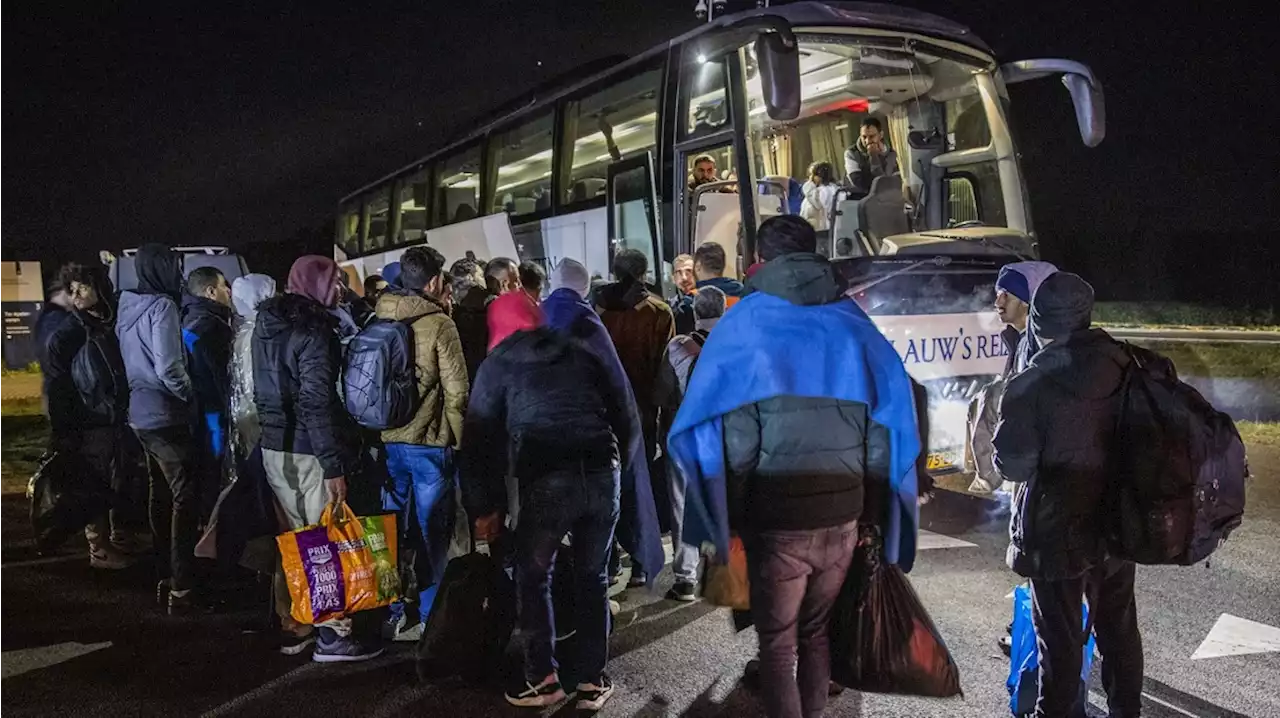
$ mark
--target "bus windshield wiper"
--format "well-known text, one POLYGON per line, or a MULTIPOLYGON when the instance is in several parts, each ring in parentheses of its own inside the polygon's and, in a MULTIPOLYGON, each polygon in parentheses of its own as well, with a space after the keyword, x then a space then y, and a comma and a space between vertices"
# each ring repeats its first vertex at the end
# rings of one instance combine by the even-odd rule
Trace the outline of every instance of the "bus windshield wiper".
POLYGON ((952 262, 952 257, 942 256, 935 257, 915 262, 905 267, 898 269, 855 286, 846 292, 847 296, 853 297, 883 282, 901 275, 913 272, 919 268, 929 265, 940 268, 948 265, 952 262))

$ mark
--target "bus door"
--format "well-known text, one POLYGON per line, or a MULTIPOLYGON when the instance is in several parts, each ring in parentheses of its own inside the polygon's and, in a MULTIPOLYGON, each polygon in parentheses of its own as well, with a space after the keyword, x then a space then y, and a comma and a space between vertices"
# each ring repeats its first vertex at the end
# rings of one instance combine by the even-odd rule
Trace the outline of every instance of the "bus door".
POLYGON ((705 57, 697 47, 685 46, 681 66, 674 182, 679 201, 675 215, 680 221, 675 245, 679 253, 691 253, 705 242, 715 242, 723 247, 729 259, 726 275, 739 279, 753 260, 754 234, 762 213, 767 216, 784 210, 772 188, 763 197, 757 192, 746 139, 747 115, 743 62, 740 50, 730 50, 718 57, 705 57))
POLYGON ((609 240, 609 266, 612 267, 616 252, 628 249, 640 250, 648 259, 649 272, 646 281, 659 296, 663 296, 663 283, 666 278, 661 270, 663 265, 657 210, 658 206, 654 177, 652 153, 646 152, 638 156, 611 164, 607 169, 606 195, 607 199, 607 228, 609 240))

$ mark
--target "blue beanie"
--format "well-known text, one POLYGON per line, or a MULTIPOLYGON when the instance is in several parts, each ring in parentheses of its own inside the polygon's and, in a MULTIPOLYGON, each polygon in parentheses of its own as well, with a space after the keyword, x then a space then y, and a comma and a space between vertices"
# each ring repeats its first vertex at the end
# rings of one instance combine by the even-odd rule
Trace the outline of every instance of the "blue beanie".
POLYGON ((1031 304, 1032 293, 1026 277, 1010 265, 1006 265, 1001 268, 995 285, 997 292, 1002 291, 1012 295, 1027 304, 1031 304))
POLYGON ((381 272, 382 277, 387 282, 389 286, 396 288, 401 288, 400 280, 401 270, 400 262, 396 261, 386 265, 381 272))

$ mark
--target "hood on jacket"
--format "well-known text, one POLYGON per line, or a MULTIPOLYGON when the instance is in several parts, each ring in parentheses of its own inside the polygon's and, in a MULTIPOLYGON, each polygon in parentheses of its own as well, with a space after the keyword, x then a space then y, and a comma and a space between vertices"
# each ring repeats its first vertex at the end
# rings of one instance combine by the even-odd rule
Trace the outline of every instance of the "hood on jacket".
POLYGON ((304 255, 296 260, 291 267, 288 280, 288 292, 309 298, 326 308, 336 307, 341 294, 339 279, 341 271, 337 264, 330 258, 318 255, 304 255))
POLYGON ((751 285, 755 290, 781 298, 797 305, 807 306, 828 304, 840 299, 846 290, 838 279, 836 270, 825 257, 815 253, 793 253, 784 255, 764 264, 751 279, 751 285))
POLYGON ((395 261, 388 264, 384 267, 381 274, 383 278, 388 284, 388 288, 401 288, 400 278, 401 272, 401 265, 399 261, 395 261))
POLYGON ((739 297, 743 295, 745 287, 741 282, 727 277, 716 277, 706 280, 701 280, 696 283, 696 287, 700 289, 704 287, 714 287, 721 290, 728 297, 739 297))
POLYGON ((247 274, 234 280, 232 284, 232 301, 236 314, 247 319, 251 319, 256 316, 259 304, 276 294, 276 280, 268 275, 260 274, 247 274))
POLYGON ((565 355, 571 347, 570 339, 553 329, 543 326, 537 326, 527 329, 518 330, 505 337, 492 351, 489 357, 501 357, 501 360, 524 364, 553 361, 565 355))
POLYGON ((391 289, 383 292, 379 297, 375 311, 376 316, 380 319, 387 319, 401 321, 444 312, 444 308, 438 301, 419 292, 403 289, 391 289))
POLYGON ((1089 329, 1073 333, 1070 337, 1055 341, 1043 349, 1032 359, 1031 366, 1039 369, 1047 378, 1074 394, 1086 399, 1102 399, 1115 395, 1122 383, 1124 369, 1130 361, 1122 346, 1111 338, 1105 331, 1098 329, 1089 329))
POLYGON ((601 286, 597 292, 597 304, 604 309, 618 311, 633 309, 643 301, 650 292, 643 282, 637 281, 620 281, 601 286))
POLYGON ((184 327, 195 321, 205 318, 211 318, 229 324, 233 316, 231 307, 222 304, 207 298, 184 293, 182 301, 181 314, 182 323, 184 327))
POLYGON ((1037 289, 1048 277, 1058 271, 1057 267, 1051 263, 1040 261, 1025 261, 1007 264, 1001 267, 996 284, 996 288, 1007 292, 1025 303, 1030 305, 1037 289))
POLYGON ((137 280, 136 293, 150 295, 168 295, 176 300, 182 295, 183 283, 183 264, 181 256, 162 244, 150 243, 139 248, 135 258, 135 269, 137 280))
POLYGON ((565 258, 555 267, 549 279, 551 290, 568 289, 573 291, 581 298, 586 298, 590 291, 590 274, 583 264, 571 258, 565 258))
POLYGON ((122 333, 127 332, 145 318, 155 305, 168 301, 174 304, 176 310, 176 302, 166 294, 149 294, 126 291, 121 294, 118 310, 117 330, 122 333))
POLYGON ((299 328, 318 332, 336 332, 338 321, 325 308, 315 301, 299 294, 286 294, 269 298, 261 303, 258 307, 256 331, 261 331, 266 339, 273 339, 299 328))
POLYGON ((497 346, 514 333, 533 329, 543 324, 543 317, 540 309, 526 293, 516 291, 504 294, 490 303, 487 313, 487 323, 489 331, 489 351, 495 350, 497 346))

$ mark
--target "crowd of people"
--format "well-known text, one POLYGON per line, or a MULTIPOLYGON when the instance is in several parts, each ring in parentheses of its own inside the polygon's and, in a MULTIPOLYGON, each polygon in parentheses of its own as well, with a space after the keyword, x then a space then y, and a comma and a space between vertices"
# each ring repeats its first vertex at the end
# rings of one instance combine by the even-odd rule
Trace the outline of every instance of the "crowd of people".
MULTIPOLYGON (((895 350, 853 301, 806 220, 786 214, 762 222, 746 284, 725 276, 725 249, 711 242, 672 262, 676 298, 668 303, 647 287, 648 259, 635 249, 616 253, 613 282, 596 287, 583 264, 566 258, 551 270, 505 258, 447 260, 431 246, 412 247, 355 293, 334 260, 310 254, 293 263, 283 292, 264 274, 227 279, 207 267, 183 276, 181 256, 162 245, 145 245, 136 254, 137 287, 116 295, 102 268, 68 264, 59 274, 38 329, 53 448, 80 456, 87 479, 111 488, 119 501, 84 528, 92 567, 119 570, 136 560, 147 542, 130 530, 123 467, 136 440, 150 470, 150 528, 160 579, 156 598, 170 615, 208 610, 219 567, 245 558, 254 533, 270 535, 318 523, 327 507, 348 502, 359 512, 394 511, 407 542, 406 589, 376 636, 343 617, 312 626, 294 621, 278 556, 269 555, 258 570, 272 575, 280 652, 326 662, 367 660, 381 654, 387 640, 419 640, 459 531, 480 542, 511 536, 523 671, 505 699, 516 706, 548 706, 573 693, 579 709, 598 710, 615 691, 607 672, 611 609, 607 590, 630 571, 629 586, 653 586, 665 563, 660 534, 670 532, 674 549, 672 601, 696 601, 701 562, 723 560, 733 535, 745 545, 759 655, 752 667, 770 717, 819 716, 831 691, 828 620, 861 536, 877 533, 887 562, 911 568, 920 503, 931 489, 918 467, 921 441, 915 390, 895 350), (407 423, 378 432, 358 427, 344 404, 343 357, 347 344, 378 322, 401 322, 410 330, 418 403, 407 423), (561 666, 551 586, 558 559, 572 565, 575 649, 561 666), (261 488, 269 508, 250 521, 228 497, 236 486, 261 488), (199 560, 206 539, 216 544, 216 563, 199 560)), ((1138 716, 1142 653, 1134 614, 1133 565, 1108 561, 1090 514, 1103 484, 1102 457, 1063 476, 1065 453, 1101 452, 1118 374, 1105 333, 1089 328, 1093 292, 1083 280, 1042 263, 1018 263, 1000 272, 996 302, 1010 333, 1009 387, 993 427, 994 465, 1017 489, 1009 565, 1032 582, 1043 663, 1039 715, 1068 715, 1078 709, 1084 584, 1103 586, 1095 622, 1113 716, 1138 716)))

